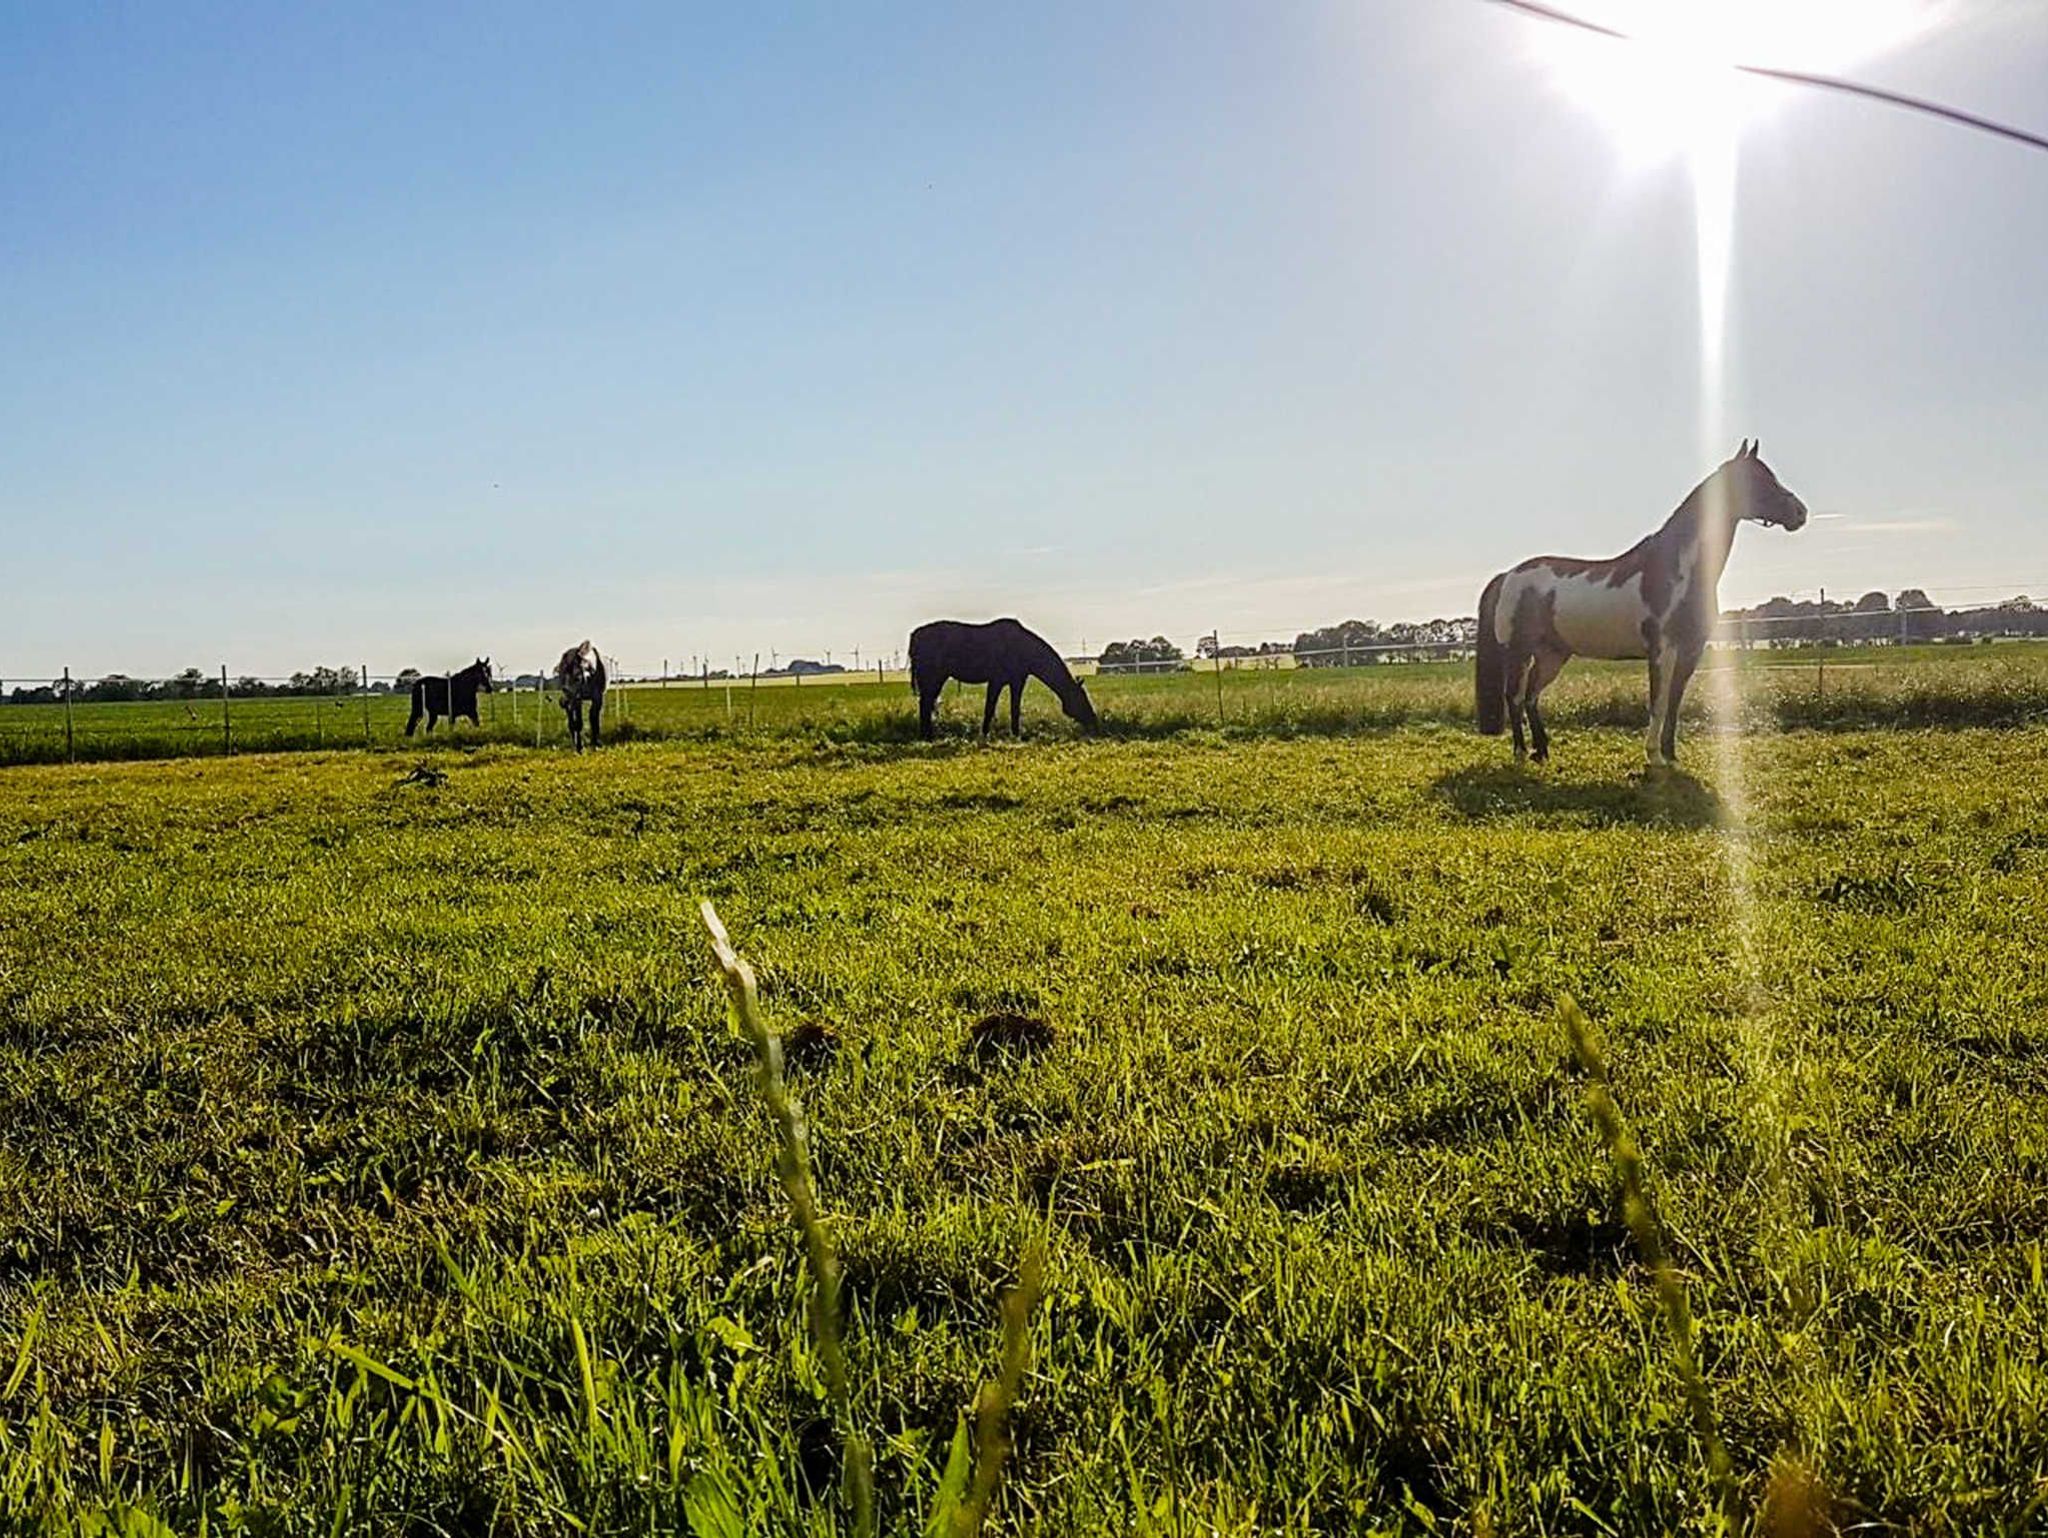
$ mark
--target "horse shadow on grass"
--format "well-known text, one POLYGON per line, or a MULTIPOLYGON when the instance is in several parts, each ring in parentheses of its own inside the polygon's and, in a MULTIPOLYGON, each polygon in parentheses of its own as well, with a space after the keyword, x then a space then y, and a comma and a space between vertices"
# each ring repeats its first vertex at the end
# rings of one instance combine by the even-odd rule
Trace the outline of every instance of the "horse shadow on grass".
POLYGON ((1534 815, 1559 817, 1592 825, 1635 825, 1700 829, 1723 821, 1725 805, 1711 788, 1679 769, 1643 772, 1621 781, 1574 782, 1556 778, 1553 771, 1516 764, 1464 768, 1440 776, 1432 786, 1433 793, 1469 819, 1486 820, 1534 815))

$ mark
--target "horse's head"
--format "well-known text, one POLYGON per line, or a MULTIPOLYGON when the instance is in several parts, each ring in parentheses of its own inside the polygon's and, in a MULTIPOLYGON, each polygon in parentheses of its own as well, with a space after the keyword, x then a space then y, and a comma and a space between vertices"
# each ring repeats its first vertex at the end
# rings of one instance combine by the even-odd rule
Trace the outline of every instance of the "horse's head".
POLYGON ((489 658, 479 658, 473 663, 471 671, 477 675, 478 686, 481 691, 487 693, 494 692, 492 680, 492 666, 489 658))
POLYGON ((1757 442, 1745 440, 1736 455, 1722 465, 1718 474, 1729 486, 1736 518, 1751 520, 1796 531, 1807 521, 1808 510, 1800 498, 1783 486, 1759 456, 1757 442))
POLYGON ((1071 689, 1062 694, 1061 702, 1064 713, 1079 724, 1083 729, 1092 732, 1099 727, 1099 718, 1082 681, 1077 678, 1072 681, 1071 689))

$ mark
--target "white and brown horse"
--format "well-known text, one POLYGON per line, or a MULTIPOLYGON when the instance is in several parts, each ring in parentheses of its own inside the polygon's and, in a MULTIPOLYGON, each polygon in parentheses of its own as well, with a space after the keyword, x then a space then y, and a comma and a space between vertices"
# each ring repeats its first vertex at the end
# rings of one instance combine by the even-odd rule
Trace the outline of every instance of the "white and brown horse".
POLYGON ((601 718, 607 683, 607 674, 602 657, 590 641, 586 639, 581 645, 565 650, 558 664, 556 678, 573 748, 579 752, 583 744, 583 711, 586 701, 590 709, 591 746, 601 746, 601 718))
POLYGON ((1476 697, 1479 731, 1495 736, 1511 723, 1516 757, 1523 758, 1525 712, 1536 761, 1547 759, 1548 739, 1538 699, 1572 655, 1648 659, 1650 712, 1645 754, 1653 766, 1674 763, 1677 719, 1683 694, 1719 617, 1717 590, 1739 521, 1752 520, 1797 531, 1808 519, 1805 504, 1781 484, 1747 440, 1736 453, 1690 493, 1659 529, 1610 561, 1538 556, 1492 578, 1482 593, 1478 619, 1476 697))

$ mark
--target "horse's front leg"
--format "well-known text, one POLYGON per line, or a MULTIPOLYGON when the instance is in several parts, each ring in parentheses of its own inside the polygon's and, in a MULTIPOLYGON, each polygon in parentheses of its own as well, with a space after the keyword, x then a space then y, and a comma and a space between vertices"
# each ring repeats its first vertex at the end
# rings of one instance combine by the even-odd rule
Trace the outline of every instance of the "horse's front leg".
POLYGON ((981 730, 982 738, 986 739, 991 730, 1004 684, 998 680, 988 683, 986 691, 984 715, 981 730))
POLYGON ((1010 683, 1010 721, 1013 739, 1021 736, 1021 693, 1025 681, 1017 680, 1010 683))
POLYGON ((582 703, 580 699, 574 699, 565 703, 565 716, 573 751, 580 751, 582 746, 582 703))
POLYGON ((1663 758, 1667 764, 1676 764, 1676 733, 1684 694, 1703 653, 1703 646, 1690 645, 1679 648, 1669 665, 1670 673, 1666 688, 1667 704, 1662 724, 1661 743, 1663 758))
POLYGON ((603 707, 603 695, 599 694, 590 699, 590 740, 593 750, 601 745, 601 719, 603 707))
POLYGON ((1668 767, 1671 762, 1669 745, 1671 733, 1666 724, 1675 709, 1672 688, 1677 666, 1677 649, 1660 638, 1653 647, 1649 661, 1650 714, 1645 741, 1646 763, 1652 767, 1668 767))

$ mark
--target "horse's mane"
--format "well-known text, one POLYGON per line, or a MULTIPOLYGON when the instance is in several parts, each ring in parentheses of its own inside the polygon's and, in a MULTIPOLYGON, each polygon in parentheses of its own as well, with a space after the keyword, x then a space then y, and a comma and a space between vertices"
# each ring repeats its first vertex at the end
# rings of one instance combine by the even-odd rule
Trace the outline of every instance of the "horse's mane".
POLYGON ((1075 686, 1077 682, 1065 660, 1053 646, 1040 635, 1019 623, 1017 628, 1021 631, 1030 659, 1028 665, 1031 672, 1057 691, 1064 691, 1075 686))
MULTIPOLYGON (((1701 524, 1706 515, 1709 491, 1730 469, 1732 461, 1718 467, 1696 485, 1658 528, 1631 548, 1630 554, 1651 545, 1670 543, 1682 546, 1697 540, 1701 534, 1701 524)), ((1739 516, 1732 514, 1727 521, 1728 529, 1732 530, 1739 516)))

